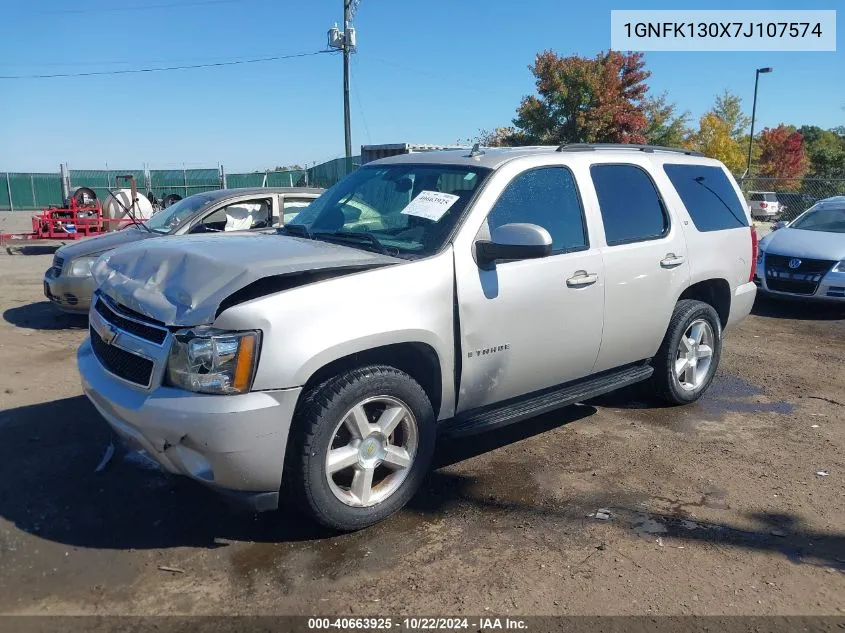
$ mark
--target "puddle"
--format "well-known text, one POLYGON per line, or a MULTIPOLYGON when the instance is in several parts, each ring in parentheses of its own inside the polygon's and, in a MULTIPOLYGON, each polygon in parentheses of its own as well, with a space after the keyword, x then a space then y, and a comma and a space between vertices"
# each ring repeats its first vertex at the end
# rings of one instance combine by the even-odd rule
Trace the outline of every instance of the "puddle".
POLYGON ((649 515, 639 515, 634 521, 632 528, 636 535, 645 538, 665 534, 669 531, 663 521, 649 515))
POLYGON ((656 424, 677 432, 692 434, 696 433, 702 423, 721 421, 726 414, 735 413, 745 414, 764 413, 791 414, 795 409, 790 402, 775 400, 766 395, 764 390, 734 375, 719 373, 702 398, 694 404, 678 407, 669 407, 650 400, 640 392, 631 392, 608 396, 596 401, 597 405, 614 409, 630 418, 634 424, 639 423, 656 424))
POLYGON ((720 489, 713 489, 703 493, 698 501, 684 501, 677 499, 673 499, 666 497, 654 497, 654 500, 666 505, 669 513, 672 517, 685 518, 691 516, 694 508, 704 508, 724 510, 730 509, 726 499, 728 494, 720 489))
POLYGON ((711 413, 722 414, 731 412, 746 413, 755 413, 772 412, 782 414, 789 414, 793 412, 795 406, 784 401, 759 402, 752 399, 765 394, 764 390, 736 376, 728 374, 717 374, 711 386, 696 406, 711 413))
POLYGON ((276 590, 286 594, 301 581, 322 578, 335 580, 383 570, 394 566, 406 556, 419 547, 425 536, 421 528, 428 522, 425 518, 404 511, 382 523, 358 532, 315 539, 274 543, 270 542, 257 542, 234 544, 231 559, 233 575, 241 581, 250 584, 261 578, 270 577, 276 590))

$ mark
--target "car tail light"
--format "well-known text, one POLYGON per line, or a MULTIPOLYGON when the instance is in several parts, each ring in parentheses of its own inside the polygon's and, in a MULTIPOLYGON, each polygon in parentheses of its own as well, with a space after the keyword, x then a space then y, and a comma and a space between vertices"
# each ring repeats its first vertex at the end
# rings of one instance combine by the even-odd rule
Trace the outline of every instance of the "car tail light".
POLYGON ((766 202, 761 202, 760 204, 760 208, 762 209, 766 209, 768 205, 766 202))
POLYGON ((758 251, 758 238, 756 228, 752 223, 751 228, 751 261, 749 278, 748 282, 753 282, 755 276, 758 251))

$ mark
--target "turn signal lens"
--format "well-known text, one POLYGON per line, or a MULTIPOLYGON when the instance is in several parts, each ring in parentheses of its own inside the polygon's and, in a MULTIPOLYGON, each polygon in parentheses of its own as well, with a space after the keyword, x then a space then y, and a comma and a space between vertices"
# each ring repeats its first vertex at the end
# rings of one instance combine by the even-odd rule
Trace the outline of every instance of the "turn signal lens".
POLYGON ((237 354, 236 368, 234 373, 233 386, 236 391, 242 393, 248 391, 251 384, 255 364, 256 334, 250 334, 242 337, 240 341, 240 347, 237 354))

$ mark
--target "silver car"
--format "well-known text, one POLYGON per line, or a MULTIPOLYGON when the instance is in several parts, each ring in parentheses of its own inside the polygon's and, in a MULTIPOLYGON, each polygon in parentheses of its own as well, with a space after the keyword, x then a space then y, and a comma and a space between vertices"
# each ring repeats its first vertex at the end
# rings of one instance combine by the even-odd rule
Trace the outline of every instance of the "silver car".
POLYGON ((837 196, 820 201, 789 223, 779 222, 773 228, 773 232, 761 239, 755 282, 763 293, 770 296, 784 298, 845 302, 845 196, 837 196))
POLYGON ((122 230, 68 244, 58 249, 43 279, 44 294, 52 303, 65 312, 87 314, 95 285, 91 273, 91 267, 98 257, 106 252, 123 245, 155 237, 213 232, 269 228, 291 220, 305 207, 318 197, 323 190, 316 188, 243 188, 210 191, 189 196, 159 212, 141 225, 130 225, 122 230))
POLYGON ((736 182, 721 162, 688 151, 649 147, 579 145, 424 153, 396 156, 368 163, 330 189, 278 232, 174 238, 121 248, 100 258, 93 269, 99 286, 89 317, 90 333, 76 355, 85 393, 119 436, 169 470, 241 499, 259 511, 277 507, 282 483, 306 514, 332 528, 352 531, 385 518, 405 504, 424 480, 436 442, 512 423, 644 380, 656 396, 672 404, 692 403, 708 389, 718 365, 725 331, 747 316, 753 304, 756 233, 736 182))

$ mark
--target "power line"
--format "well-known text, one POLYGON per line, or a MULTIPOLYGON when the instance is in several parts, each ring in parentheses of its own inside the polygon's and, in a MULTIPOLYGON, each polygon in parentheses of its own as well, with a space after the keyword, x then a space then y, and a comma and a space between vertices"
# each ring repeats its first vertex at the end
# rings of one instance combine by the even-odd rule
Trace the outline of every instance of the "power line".
POLYGON ((272 56, 240 60, 234 60, 210 63, 161 67, 127 69, 70 73, 41 74, 25 75, 0 75, 0 80, 31 79, 39 79, 95 76, 140 73, 148 73, 168 71, 218 67, 248 64, 306 57, 335 52, 335 51, 322 50, 313 52, 272 56))
POLYGON ((365 53, 365 56, 374 61, 403 70, 415 73, 451 83, 465 88, 471 90, 483 93, 490 94, 489 90, 463 81, 455 78, 437 74, 432 72, 400 64, 387 59, 382 58, 365 53))
MULTIPOLYGON (((353 86, 361 117, 365 130, 368 143, 371 143, 370 132, 368 127, 367 120, 362 105, 360 94, 360 86, 356 79, 356 75, 351 73, 350 76, 353 86)), ((357 72, 359 65, 356 58, 353 58, 354 62, 353 63, 357 72)))
POLYGON ((262 53, 256 53, 234 56, 212 56, 177 58, 131 59, 116 59, 100 61, 77 61, 43 62, 24 63, 20 62, 0 62, 0 67, 29 68, 70 67, 135 65, 160 64, 201 64, 219 61, 225 61, 248 60, 262 57, 262 53))
POLYGON ((93 8, 47 10, 34 12, 37 14, 76 14, 97 13, 138 11, 151 9, 178 8, 198 6, 237 3, 244 0, 191 0, 186 2, 176 2, 156 4, 128 6, 117 6, 93 8))

